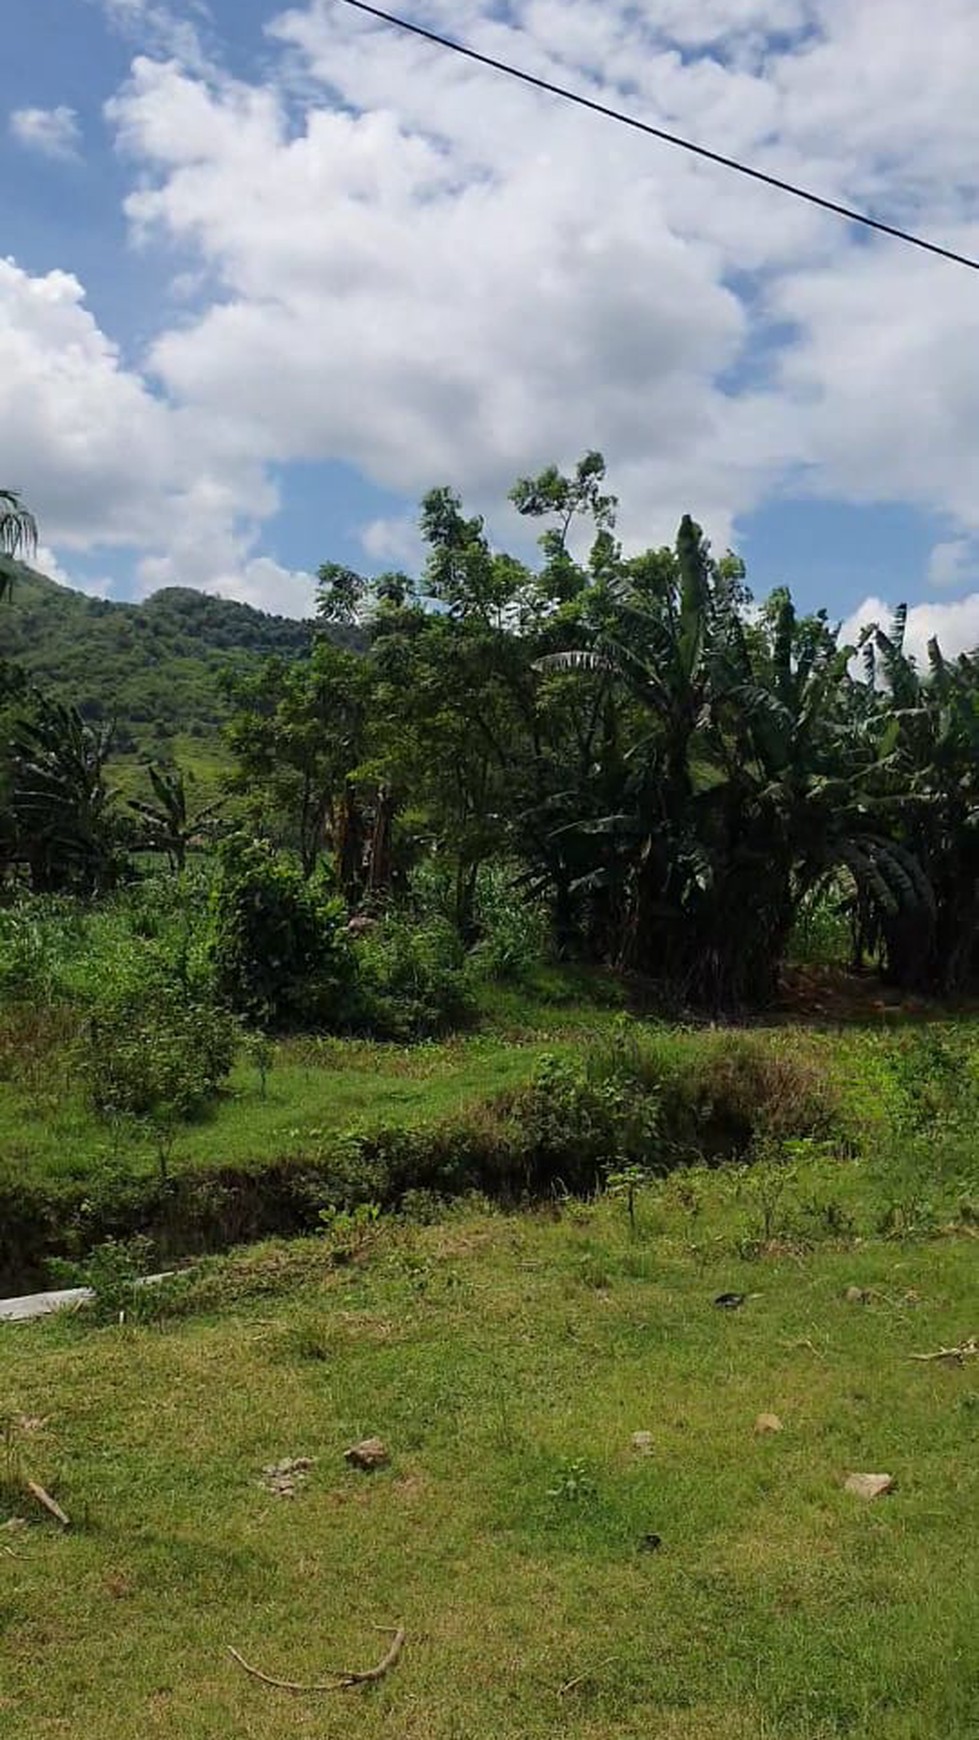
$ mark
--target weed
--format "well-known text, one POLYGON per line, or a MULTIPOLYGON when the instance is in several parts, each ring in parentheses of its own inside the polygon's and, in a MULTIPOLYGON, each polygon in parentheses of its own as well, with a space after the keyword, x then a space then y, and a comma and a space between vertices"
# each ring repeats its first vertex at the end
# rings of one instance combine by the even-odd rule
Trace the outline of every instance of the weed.
POLYGON ((547 1496, 551 1499, 570 1504, 579 1504, 591 1502, 598 1497, 598 1486, 587 1462, 582 1459, 562 1461, 553 1487, 547 1488, 547 1496))
POLYGON ((606 1186, 608 1194, 614 1198, 619 1198, 625 1201, 631 1236, 635 1237, 637 1233, 636 1202, 638 1193, 649 1180, 649 1175, 645 1168, 634 1164, 609 1173, 606 1186))
POLYGON ((331 1253, 335 1261, 343 1262, 351 1261, 368 1247, 373 1240, 381 1214, 381 1206, 375 1202, 363 1202, 348 1210, 330 1206, 322 1208, 319 1212, 320 1225, 330 1244, 331 1253))
POLYGON ((274 1042, 267 1033, 258 1028, 245 1029, 242 1040, 242 1050, 246 1062, 257 1071, 259 1082, 259 1093, 262 1100, 267 1099, 268 1080, 274 1066, 276 1054, 274 1042))

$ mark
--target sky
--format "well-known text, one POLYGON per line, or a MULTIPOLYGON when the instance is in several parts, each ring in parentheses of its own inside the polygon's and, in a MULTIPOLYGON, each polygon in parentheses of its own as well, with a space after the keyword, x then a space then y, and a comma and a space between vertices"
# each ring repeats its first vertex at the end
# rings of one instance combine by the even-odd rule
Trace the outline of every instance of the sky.
MULTIPOLYGON (((429 486, 451 483, 505 547, 528 552, 528 529, 505 506, 514 479, 598 448, 606 455, 626 549, 669 542, 684 511, 745 557, 756 596, 781 583, 852 628, 908 600, 913 647, 937 632, 949 654, 979 644, 979 275, 865 231, 379 24, 329 0, 4 0, 0 133, 0 483, 21 489, 42 523, 42 566, 59 580, 108 597, 140 598, 165 585, 191 585, 295 616, 311 609, 317 565, 335 559, 367 571, 418 564, 417 500, 429 486)), ((404 0, 404 15, 500 58, 971 255, 979 255, 979 32, 968 0, 404 0)))

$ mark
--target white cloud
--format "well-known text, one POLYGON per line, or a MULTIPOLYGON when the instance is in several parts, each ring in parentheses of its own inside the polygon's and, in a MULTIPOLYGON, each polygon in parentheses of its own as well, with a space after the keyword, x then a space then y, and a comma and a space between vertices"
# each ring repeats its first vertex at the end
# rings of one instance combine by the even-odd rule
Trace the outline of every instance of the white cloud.
MULTIPOLYGON (((924 603, 912 606, 908 611, 904 643, 905 650, 924 668, 927 661, 927 647, 930 640, 936 638, 945 657, 950 659, 979 647, 979 592, 974 592, 963 598, 949 603, 924 603)), ((870 596, 863 601, 842 626, 841 644, 856 643, 860 629, 870 624, 878 624, 887 632, 894 616, 894 606, 875 596, 870 596)))
POLYGON ((390 564, 409 572, 418 572, 424 560, 425 552, 418 525, 418 513, 410 513, 405 515, 375 518, 360 529, 360 541, 367 555, 377 564, 390 564))
MULTIPOLYGON (((277 496, 257 462, 220 418, 190 412, 153 394, 145 380, 126 367, 84 303, 83 290, 74 276, 58 271, 34 278, 10 261, 0 260, 0 477, 18 479, 59 561, 74 552, 111 548, 136 551, 136 582, 143 593, 163 585, 258 584, 273 577, 250 569, 259 525, 276 510, 277 496)), ((283 596, 294 604, 304 596, 291 575, 283 583, 283 596)))
POLYGON ((26 107, 13 110, 9 118, 9 129, 12 136, 21 146, 53 159, 70 160, 77 157, 80 140, 80 131, 76 112, 70 107, 61 105, 52 108, 26 107))
POLYGON ((165 0, 99 0, 108 23, 143 51, 177 59, 185 66, 204 73, 209 67, 209 58, 202 41, 202 34, 211 22, 209 8, 200 0, 175 0, 175 4, 167 4, 165 0))
POLYGON ((974 580, 979 572, 979 546, 967 537, 937 543, 931 550, 928 567, 928 581, 934 588, 957 588, 974 580))
MULTIPOLYGON (((145 0, 102 0, 144 51, 107 110, 134 178, 126 209, 136 240, 175 250, 165 321, 139 370, 125 368, 65 273, 17 283, 13 338, 0 326, 19 406, 30 405, 16 464, 58 545, 132 544, 142 588, 175 580, 301 600, 309 581, 262 556, 261 523, 277 507, 269 469, 294 460, 345 460, 385 487, 412 495, 443 479, 494 511, 515 474, 601 446, 609 458, 628 542, 659 541, 690 507, 722 545, 741 514, 787 485, 856 502, 906 502, 944 514, 950 533, 931 561, 934 583, 969 583, 965 553, 979 520, 971 457, 979 428, 979 308, 972 274, 853 232, 839 221, 364 19, 331 0, 309 0, 271 23, 263 82, 235 79, 217 68, 204 8, 145 0)), ((477 46, 849 203, 864 203, 966 251, 979 252, 979 201, 961 171, 979 152, 979 49, 972 0, 754 0, 669 0, 641 9, 624 0, 419 0, 414 15, 477 46)), ((375 560, 409 560, 415 535, 395 516, 364 528, 364 551, 375 560)))
POLYGON ((317 578, 308 572, 287 569, 270 558, 262 556, 248 560, 223 579, 219 578, 209 583, 207 590, 226 597, 238 599, 273 614, 304 618, 315 616, 317 578))

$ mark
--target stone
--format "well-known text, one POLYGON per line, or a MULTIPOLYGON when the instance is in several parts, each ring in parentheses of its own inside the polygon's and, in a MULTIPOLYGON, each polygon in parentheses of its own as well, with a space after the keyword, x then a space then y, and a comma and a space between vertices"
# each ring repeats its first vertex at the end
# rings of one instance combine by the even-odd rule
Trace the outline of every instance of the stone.
POLYGON ((756 1435, 764 1435, 780 1433, 783 1429, 782 1422, 775 1413, 760 1413, 756 1419, 754 1429, 756 1435))
POLYGON ((845 1290, 844 1298, 847 1303, 854 1304, 867 1304, 872 1296, 867 1289, 852 1285, 845 1290))
POLYGON ((847 1492, 866 1500, 871 1500, 893 1491, 895 1481, 891 1475, 882 1473, 857 1473, 849 1474, 844 1484, 847 1492))
POLYGON ((349 1448, 344 1454, 348 1465, 369 1473, 390 1463, 390 1456, 386 1446, 379 1437, 371 1437, 349 1448))
POLYGON ((632 1434, 631 1443, 633 1449, 637 1454, 648 1456, 653 1453, 653 1434, 648 1431, 637 1431, 632 1434))
POLYGON ((304 1482, 313 1464, 311 1457, 286 1458, 263 1468, 260 1484, 268 1491, 279 1497, 288 1498, 294 1497, 298 1486, 304 1482))

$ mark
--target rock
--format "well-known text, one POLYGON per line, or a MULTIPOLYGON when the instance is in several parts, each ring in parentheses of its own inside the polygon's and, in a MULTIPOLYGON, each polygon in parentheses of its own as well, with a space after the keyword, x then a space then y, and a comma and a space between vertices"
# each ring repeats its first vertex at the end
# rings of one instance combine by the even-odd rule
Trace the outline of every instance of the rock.
POLYGON ((632 1434, 631 1442, 633 1450, 638 1454, 648 1456, 652 1454, 653 1448, 653 1434, 648 1431, 637 1431, 632 1434))
POLYGON ((847 1303, 854 1304, 866 1304, 870 1301, 871 1295, 869 1290, 854 1285, 850 1285, 845 1291, 844 1298, 847 1303))
POLYGON ((311 1457, 290 1458, 264 1467, 259 1484, 274 1495, 286 1498, 294 1497, 298 1485, 302 1484, 313 1464, 311 1457))
POLYGON ((779 1433, 783 1430, 782 1423, 778 1416, 773 1413, 762 1413, 757 1416, 754 1428, 756 1435, 763 1435, 779 1433))
POLYGON ((852 1473, 847 1476, 844 1486, 846 1491, 865 1500, 871 1500, 892 1491, 895 1485, 894 1478, 888 1474, 870 1473, 852 1473))
POLYGON ((345 1459, 349 1465, 363 1471, 370 1472, 387 1465, 390 1461, 390 1455, 383 1441, 375 1436, 362 1441, 345 1452, 345 1459))

